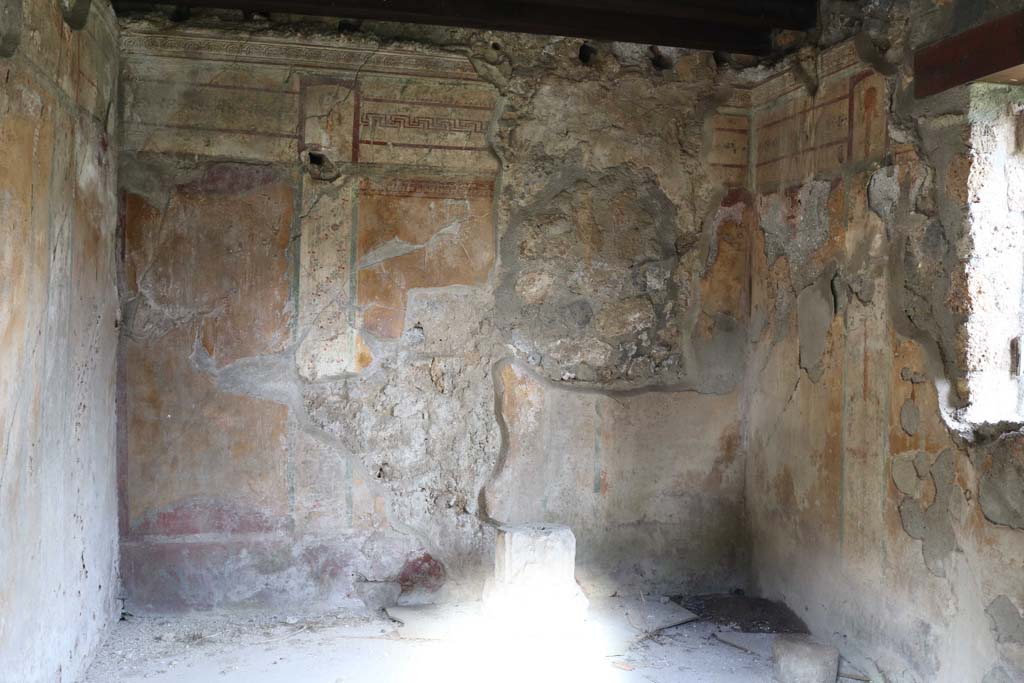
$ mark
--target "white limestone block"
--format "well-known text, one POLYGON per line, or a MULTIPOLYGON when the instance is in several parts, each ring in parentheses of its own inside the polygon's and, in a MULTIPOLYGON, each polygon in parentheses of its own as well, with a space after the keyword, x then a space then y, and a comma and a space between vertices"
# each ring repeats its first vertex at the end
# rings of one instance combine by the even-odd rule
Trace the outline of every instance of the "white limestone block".
POLYGON ((571 530, 564 525, 544 524, 500 528, 496 542, 495 575, 486 598, 490 612, 512 620, 528 620, 532 623, 560 623, 582 620, 587 607, 587 601, 575 580, 575 538, 571 530))

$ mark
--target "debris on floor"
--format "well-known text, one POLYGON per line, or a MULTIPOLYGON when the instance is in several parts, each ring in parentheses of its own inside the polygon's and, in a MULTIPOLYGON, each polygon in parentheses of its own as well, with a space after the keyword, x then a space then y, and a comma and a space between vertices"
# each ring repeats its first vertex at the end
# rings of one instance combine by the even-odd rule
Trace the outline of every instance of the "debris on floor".
MULTIPOLYGON (((346 614, 316 616, 213 613, 158 617, 132 617, 115 625, 83 683, 207 683, 359 683, 404 683, 410 680, 442 680, 449 683, 481 679, 462 671, 453 673, 449 665, 454 653, 469 654, 459 640, 460 622, 469 623, 479 612, 479 606, 462 606, 388 609, 389 616, 364 617, 346 614)), ((724 628, 698 619, 675 627, 668 622, 694 616, 670 601, 644 598, 603 605, 588 615, 587 638, 594 637, 591 660, 578 662, 581 677, 573 675, 575 660, 552 661, 549 656, 505 643, 493 643, 508 650, 508 661, 500 669, 524 662, 537 666, 530 683, 582 680, 594 683, 771 683, 771 658, 739 650, 714 637, 724 628)), ((490 680, 504 680, 493 666, 493 657, 478 657, 490 680)), ((485 645, 494 635, 486 632, 472 634, 485 645)))
MULTIPOLYGON (((724 630, 713 633, 715 638, 738 649, 768 660, 772 659, 773 644, 780 634, 772 633, 747 633, 730 630, 724 630)), ((869 682, 870 678, 841 656, 839 663, 839 683, 858 682, 869 682)))
POLYGON ((770 658, 772 653, 772 645, 778 634, 760 633, 748 633, 736 631, 720 631, 713 634, 717 639, 736 648, 761 657, 770 658))
POLYGON ((480 603, 470 603, 466 604, 449 604, 387 607, 384 611, 389 618, 394 621, 398 636, 404 639, 425 640, 443 640, 465 630, 482 618, 482 607, 480 603))
POLYGON ((773 644, 772 654, 774 674, 777 680, 787 683, 835 683, 838 677, 839 667, 839 650, 833 646, 820 643, 805 635, 797 634, 784 634, 776 638, 773 644))
POLYGON ((761 598, 745 596, 741 591, 731 593, 684 596, 676 596, 674 600, 703 619, 715 624, 726 626, 747 633, 807 633, 808 629, 801 619, 784 604, 761 598))
POLYGON ((618 607, 633 627, 645 634, 651 634, 669 628, 691 622, 699 618, 696 614, 672 601, 666 596, 639 596, 635 598, 612 598, 612 604, 618 607))

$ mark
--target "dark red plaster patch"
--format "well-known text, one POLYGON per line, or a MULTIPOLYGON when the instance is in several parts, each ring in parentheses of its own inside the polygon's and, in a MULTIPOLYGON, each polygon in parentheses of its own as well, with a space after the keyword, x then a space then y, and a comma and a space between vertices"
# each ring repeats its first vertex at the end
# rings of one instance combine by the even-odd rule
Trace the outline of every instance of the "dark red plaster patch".
POLYGON ((400 573, 399 578, 402 593, 407 593, 417 589, 433 592, 438 590, 444 585, 446 578, 444 566, 427 552, 417 557, 407 560, 400 573))

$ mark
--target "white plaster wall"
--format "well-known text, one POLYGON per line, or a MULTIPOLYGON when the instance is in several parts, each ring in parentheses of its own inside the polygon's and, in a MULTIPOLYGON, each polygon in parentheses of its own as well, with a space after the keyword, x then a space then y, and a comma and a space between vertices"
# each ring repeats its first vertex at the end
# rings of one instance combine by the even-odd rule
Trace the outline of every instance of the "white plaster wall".
POLYGON ((12 57, 0 60, 0 314, 0 680, 23 683, 78 680, 117 610, 117 536, 115 387, 117 296, 115 280, 116 160, 110 104, 115 94, 117 53, 115 17, 105 0, 95 0, 86 28, 73 33, 62 20, 58 0, 26 0, 19 48, 12 57))
POLYGON ((1003 420, 1020 421, 1024 413, 1020 377, 1011 372, 1011 340, 1020 336, 1024 327, 1022 319, 1022 297, 1024 293, 1024 156, 1018 151, 1017 124, 1024 101, 1024 88, 981 84, 972 87, 970 116, 971 128, 971 168, 968 182, 969 226, 972 249, 966 269, 971 305, 967 326, 967 368, 971 404, 964 410, 964 417, 969 423, 997 422, 1003 420))

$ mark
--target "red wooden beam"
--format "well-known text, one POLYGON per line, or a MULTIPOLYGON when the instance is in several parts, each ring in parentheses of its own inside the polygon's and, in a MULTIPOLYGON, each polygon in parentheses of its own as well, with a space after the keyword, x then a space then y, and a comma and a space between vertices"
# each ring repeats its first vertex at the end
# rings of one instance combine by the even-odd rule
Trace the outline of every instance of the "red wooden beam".
POLYGON ((914 56, 914 94, 918 99, 940 93, 951 88, 984 78, 1024 63, 1024 10, 1001 18, 919 49, 914 56))

